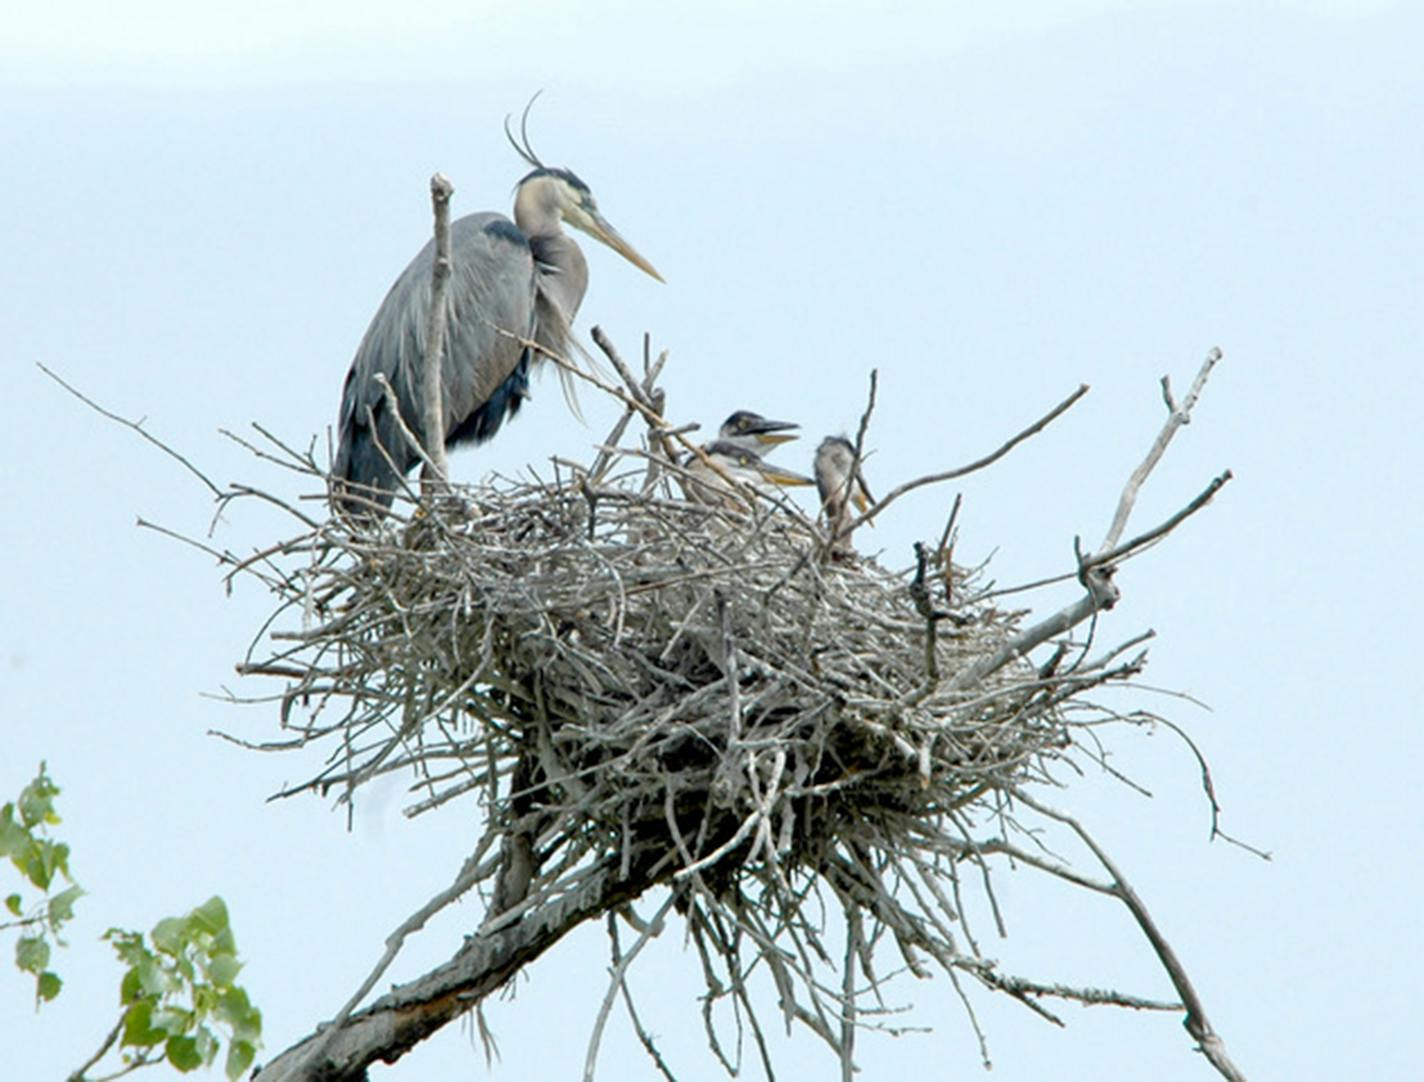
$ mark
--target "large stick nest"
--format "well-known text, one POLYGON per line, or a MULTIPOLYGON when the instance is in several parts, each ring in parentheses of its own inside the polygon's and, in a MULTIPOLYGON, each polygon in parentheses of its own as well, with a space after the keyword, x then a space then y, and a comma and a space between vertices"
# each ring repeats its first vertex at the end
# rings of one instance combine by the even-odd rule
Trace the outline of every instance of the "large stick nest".
MULTIPOLYGON (((753 860, 817 866, 827 852, 873 823, 892 837, 972 804, 988 787, 1023 775, 1065 739, 1054 697, 1033 686, 1033 670, 1020 661, 965 692, 947 678, 1001 649, 1015 631, 1015 620, 986 604, 967 603, 934 615, 935 630, 917 608, 907 581, 867 561, 824 563, 825 540, 812 525, 766 503, 745 514, 654 494, 632 498, 617 483, 592 504, 575 484, 485 486, 459 494, 473 506, 467 516, 417 522, 400 536, 351 539, 360 561, 338 572, 341 615, 309 636, 306 645, 336 662, 321 677, 352 704, 344 723, 354 758, 340 769, 343 782, 357 782, 394 757, 420 765, 429 806, 471 789, 497 795, 496 779, 519 776, 509 802, 554 819, 597 855, 651 854, 680 868, 718 866, 725 875, 753 860)), ((968 575, 945 567, 933 581, 941 595, 967 593, 968 575)))

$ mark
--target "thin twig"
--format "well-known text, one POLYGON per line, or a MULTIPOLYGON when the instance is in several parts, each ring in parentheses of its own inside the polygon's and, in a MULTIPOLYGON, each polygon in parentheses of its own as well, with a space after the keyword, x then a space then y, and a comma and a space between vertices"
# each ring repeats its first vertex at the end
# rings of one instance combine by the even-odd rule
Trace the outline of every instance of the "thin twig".
POLYGON ((906 494, 919 488, 965 476, 984 468, 1001 458, 1019 444, 1045 428, 1072 406, 1089 391, 1088 385, 1083 384, 1055 407, 992 452, 962 467, 921 477, 896 487, 852 523, 848 529, 852 530, 877 517, 890 505, 906 494))
POLYGON ((665 917, 673 904, 675 895, 669 891, 669 896, 647 924, 631 948, 620 958, 617 953, 616 916, 611 913, 607 917, 611 937, 614 944, 614 964, 608 989, 596 1017, 587 1050, 583 1075, 584 1082, 593 1082, 603 1029, 615 998, 624 985, 629 967, 650 939, 661 933, 665 917))
POLYGON ((216 496, 222 496, 222 490, 184 456, 148 432, 143 426, 145 420, 133 421, 103 408, 75 388, 42 363, 36 362, 38 368, 63 388, 82 402, 106 418, 128 427, 161 451, 176 460, 199 480, 216 496))

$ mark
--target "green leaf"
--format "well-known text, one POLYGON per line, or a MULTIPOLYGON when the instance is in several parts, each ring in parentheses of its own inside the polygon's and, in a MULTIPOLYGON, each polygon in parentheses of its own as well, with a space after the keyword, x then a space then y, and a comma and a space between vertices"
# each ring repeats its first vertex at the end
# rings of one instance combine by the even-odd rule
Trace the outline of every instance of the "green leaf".
POLYGON ((155 948, 165 953, 176 956, 181 952, 188 935, 187 919, 172 917, 159 921, 151 931, 150 936, 155 948))
POLYGON ((140 975, 138 967, 128 969, 121 980, 121 995, 120 999, 121 1005, 128 1005, 137 1001, 143 994, 140 975))
POLYGON ((101 938, 110 942, 113 946, 120 960, 128 964, 133 964, 148 953, 142 944, 142 938, 138 933, 114 927, 110 927, 101 938))
POLYGON ((210 1064, 213 1060, 220 1047, 220 1041, 207 1026, 199 1026, 194 1036, 196 1049, 205 1064, 210 1064))
POLYGON ((69 864, 70 848, 67 843, 54 843, 51 848, 49 854, 52 870, 62 875, 66 880, 70 880, 69 864))
POLYGON ((235 1040, 230 1043, 225 1065, 225 1072, 228 1079, 234 1081, 244 1075, 250 1067, 255 1058, 257 1048, 254 1044, 244 1040, 235 1040))
POLYGON ((46 971, 38 976, 36 995, 38 999, 44 1002, 49 1002, 56 998, 62 989, 62 981, 57 974, 51 971, 46 971))
POLYGON ((0 814, 0 855, 13 858, 23 850, 32 840, 30 834, 14 818, 14 804, 6 804, 0 814))
POLYGON ((18 801, 21 820, 27 828, 43 823, 57 824, 60 820, 53 810, 53 798, 61 792, 48 777, 43 762, 36 778, 21 791, 18 801))
POLYGON ((218 1020, 233 1026, 240 1025, 252 1009, 246 991, 240 987, 232 987, 221 995, 213 1013, 218 1020))
POLYGON ((22 915, 23 906, 22 897, 17 893, 6 896, 5 905, 11 914, 17 917, 22 915))
POLYGON ((235 954, 237 949, 234 935, 230 927, 224 929, 215 936, 211 950, 215 953, 222 953, 235 954))
POLYGON ((193 985, 195 981, 195 970, 193 965, 186 955, 180 953, 171 964, 170 969, 176 980, 183 985, 193 985))
POLYGON ((84 890, 76 885, 67 888, 51 898, 48 903, 48 918, 51 928, 57 931, 60 926, 73 918, 73 910, 75 902, 85 894, 84 890))
POLYGON ((228 1045, 228 1061, 224 1067, 224 1071, 229 1079, 239 1079, 247 1072, 258 1052, 256 1046, 247 1041, 235 1041, 228 1045))
POLYGON ((194 1038, 187 1036, 175 1036, 168 1040, 165 1051, 168 1061, 181 1072, 189 1072, 203 1065, 203 1058, 197 1049, 194 1038))
POLYGON ((209 978, 213 984, 223 988, 230 987, 242 968, 242 963, 232 954, 220 954, 213 957, 207 966, 209 978))
POLYGON ((150 1026, 153 1007, 151 1002, 145 1000, 132 1004, 124 1014, 122 1045, 138 1048, 149 1048, 163 1041, 169 1034, 150 1026))
POLYGON ((170 1006, 156 1008, 151 1015, 151 1025, 155 1031, 160 1031, 169 1035, 180 1035, 189 1031, 192 1027, 193 1016, 189 1011, 170 1006))
POLYGON ((255 1045, 259 1044, 262 1030, 262 1017, 260 1009, 253 1007, 245 990, 240 987, 233 987, 220 997, 213 1012, 216 1019, 231 1028, 233 1040, 245 1040, 255 1045))
POLYGON ((152 955, 146 955, 139 960, 136 967, 139 975, 140 985, 145 996, 160 997, 169 991, 172 983, 156 960, 152 955))
POLYGON ((254 1007, 249 1010, 239 1026, 235 1027, 235 1034, 239 1034, 257 1045, 261 1044, 260 1038, 262 1031, 262 1011, 258 1008, 254 1007))
POLYGON ((24 936, 17 941, 15 950, 17 967, 23 971, 38 975, 46 968, 50 959, 51 951, 49 944, 43 937, 33 936, 24 936))
POLYGON ((53 857, 54 843, 41 839, 31 839, 29 844, 13 858, 20 870, 33 885, 39 889, 47 892, 54 876, 55 866, 53 857))
POLYGON ((227 908, 222 898, 215 895, 196 909, 190 914, 195 926, 208 934, 216 936, 229 929, 229 918, 227 908))

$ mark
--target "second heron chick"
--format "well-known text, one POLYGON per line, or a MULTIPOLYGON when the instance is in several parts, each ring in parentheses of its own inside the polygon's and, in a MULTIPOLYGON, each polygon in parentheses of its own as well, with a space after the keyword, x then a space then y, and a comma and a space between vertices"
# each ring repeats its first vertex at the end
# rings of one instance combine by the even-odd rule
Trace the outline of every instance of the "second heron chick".
POLYGON ((822 441, 817 450, 814 462, 815 479, 832 540, 832 552, 840 554, 852 551, 848 527, 853 516, 849 507, 853 504, 862 514, 874 502, 857 461, 854 445, 843 436, 829 436, 822 441))

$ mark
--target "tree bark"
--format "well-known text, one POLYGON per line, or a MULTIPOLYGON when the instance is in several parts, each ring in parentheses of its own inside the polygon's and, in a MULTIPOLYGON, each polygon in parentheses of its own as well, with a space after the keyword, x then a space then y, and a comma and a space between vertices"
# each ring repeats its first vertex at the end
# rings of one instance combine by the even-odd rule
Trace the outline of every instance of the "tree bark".
POLYGON ((608 868, 571 894, 540 906, 518 922, 490 934, 469 937, 450 960, 415 981, 397 987, 365 1009, 352 1015, 321 1050, 325 1032, 319 1029, 296 1043, 258 1071, 261 1082, 364 1082, 368 1065, 378 1061, 391 1063, 442 1026, 465 1013, 580 924, 603 915, 643 893, 654 882, 636 872, 623 882, 608 868))

